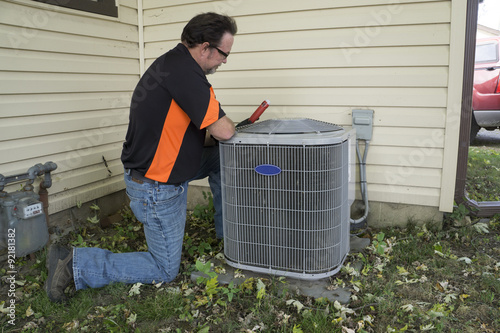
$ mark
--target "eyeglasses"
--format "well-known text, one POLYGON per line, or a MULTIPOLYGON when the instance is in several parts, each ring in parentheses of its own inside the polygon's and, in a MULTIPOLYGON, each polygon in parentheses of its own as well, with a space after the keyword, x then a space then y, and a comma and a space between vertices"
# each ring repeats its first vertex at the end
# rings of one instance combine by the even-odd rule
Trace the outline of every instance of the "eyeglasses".
POLYGON ((230 53, 227 53, 221 50, 217 47, 212 45, 210 45, 210 47, 215 48, 219 53, 220 54, 226 58, 228 57, 230 53))

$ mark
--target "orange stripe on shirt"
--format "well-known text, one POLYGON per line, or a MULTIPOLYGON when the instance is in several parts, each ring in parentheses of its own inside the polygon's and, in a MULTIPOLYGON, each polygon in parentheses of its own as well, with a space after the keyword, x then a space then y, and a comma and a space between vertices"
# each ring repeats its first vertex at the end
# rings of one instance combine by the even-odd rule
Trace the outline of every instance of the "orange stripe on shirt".
POLYGON ((167 182, 171 173, 180 150, 185 133, 191 121, 187 114, 186 114, 174 100, 172 100, 167 116, 164 123, 161 136, 152 162, 145 176, 146 177, 161 182, 167 182))
POLYGON ((210 87, 210 99, 206 114, 202 123, 200 129, 202 129, 212 124, 218 120, 219 118, 219 110, 220 106, 218 101, 216 100, 215 95, 215 94, 212 87, 210 87))

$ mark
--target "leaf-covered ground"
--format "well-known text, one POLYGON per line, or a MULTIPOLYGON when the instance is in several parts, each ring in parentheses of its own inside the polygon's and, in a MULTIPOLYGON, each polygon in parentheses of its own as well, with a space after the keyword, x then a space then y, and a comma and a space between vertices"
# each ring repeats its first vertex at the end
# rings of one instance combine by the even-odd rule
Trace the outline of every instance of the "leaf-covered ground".
MULTIPOLYGON (((15 282, 15 319, 9 316, 9 294, 10 283, 5 265, 1 268, 0 305, 0 331, 5 332, 295 332, 495 332, 500 332, 500 238, 498 217, 487 221, 462 220, 464 212, 458 210, 447 219, 442 229, 410 223, 407 229, 368 230, 362 236, 371 238, 371 245, 360 253, 351 253, 340 273, 330 278, 330 289, 346 287, 352 291, 351 303, 347 304, 300 296, 288 291, 286 279, 277 277, 247 278, 242 285, 219 285, 215 275, 224 271, 224 266, 216 267, 214 272, 196 282, 191 281, 190 273, 195 270, 209 273, 209 260, 217 255, 220 259, 223 245, 215 240, 215 234, 210 222, 210 208, 200 207, 188 217, 181 273, 174 282, 167 284, 145 285, 128 285, 116 284, 101 289, 76 292, 67 304, 52 304, 46 296, 43 287, 47 274, 45 266, 45 251, 37 252, 35 261, 18 258, 16 263, 17 271, 15 282)), ((118 252, 146 250, 142 228, 128 209, 123 209, 121 221, 103 230, 94 218, 84 222, 79 230, 62 238, 63 243, 73 246, 99 246, 118 252)), ((238 277, 245 277, 245 272, 237 271, 238 277)))

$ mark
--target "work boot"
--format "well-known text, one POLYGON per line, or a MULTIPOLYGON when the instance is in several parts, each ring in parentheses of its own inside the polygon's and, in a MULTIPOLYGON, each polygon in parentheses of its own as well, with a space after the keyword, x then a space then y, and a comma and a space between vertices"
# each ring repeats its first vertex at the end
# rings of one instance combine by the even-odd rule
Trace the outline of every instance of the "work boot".
POLYGON ((60 245, 53 245, 49 250, 49 254, 47 260, 48 276, 46 284, 46 291, 49 298, 52 302, 61 302, 69 300, 63 291, 73 282, 73 270, 72 266, 73 250, 64 247, 60 245))

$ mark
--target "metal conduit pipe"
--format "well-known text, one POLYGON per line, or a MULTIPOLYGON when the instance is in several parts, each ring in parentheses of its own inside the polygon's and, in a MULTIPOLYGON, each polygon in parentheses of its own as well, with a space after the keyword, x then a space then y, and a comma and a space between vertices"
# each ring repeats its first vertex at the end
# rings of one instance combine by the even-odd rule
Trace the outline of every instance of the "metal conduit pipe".
POLYGON ((365 147, 364 152, 362 158, 359 146, 359 141, 356 142, 356 152, 358 157, 360 170, 360 190, 363 201, 365 206, 364 215, 360 218, 355 220, 353 219, 350 220, 351 226, 351 230, 357 230, 362 228, 366 226, 367 219, 369 211, 369 207, 367 190, 366 173, 366 159, 370 141, 365 139, 365 147))

